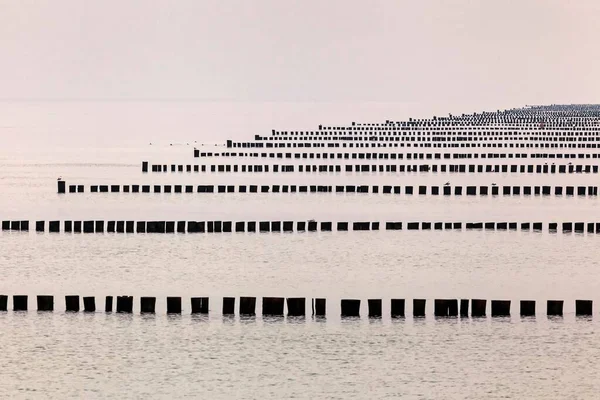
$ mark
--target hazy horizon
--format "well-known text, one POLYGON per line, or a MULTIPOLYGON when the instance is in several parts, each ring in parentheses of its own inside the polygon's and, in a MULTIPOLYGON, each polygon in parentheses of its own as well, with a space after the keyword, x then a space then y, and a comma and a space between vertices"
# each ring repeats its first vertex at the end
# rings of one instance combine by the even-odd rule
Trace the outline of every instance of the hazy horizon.
POLYGON ((3 56, 0 65, 1 100, 145 100, 221 102, 358 102, 430 104, 470 110, 556 103, 595 103, 600 84, 595 72, 600 70, 600 57, 595 47, 600 35, 595 23, 600 18, 600 4, 590 1, 571 3, 535 0, 483 3, 465 0, 414 2, 403 1, 347 2, 280 2, 269 0, 255 2, 177 1, 107 1, 100 3, 73 0, 12 2, 0 0, 0 48, 3 56))

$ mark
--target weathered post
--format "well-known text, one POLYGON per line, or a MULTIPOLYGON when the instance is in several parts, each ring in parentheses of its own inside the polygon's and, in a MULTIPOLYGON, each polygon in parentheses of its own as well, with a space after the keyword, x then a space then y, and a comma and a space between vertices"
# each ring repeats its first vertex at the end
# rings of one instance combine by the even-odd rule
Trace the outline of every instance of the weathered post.
POLYGON ((4 312, 7 311, 8 303, 8 296, 6 295, 0 295, 0 312, 4 312))
POLYGON ((413 317, 425 317, 426 300, 424 299, 413 299, 413 317))
POLYGON ((378 318, 382 317, 382 300, 380 299, 368 299, 368 314, 369 318, 378 318))
POLYGON ((463 317, 468 317, 469 315, 469 300, 467 299, 461 299, 460 302, 460 316, 463 317))
POLYGON ((209 298, 207 297, 195 297, 191 298, 191 313, 194 314, 208 314, 209 312, 209 298))
POLYGON ((117 296, 117 304, 116 309, 117 313, 132 313, 133 311, 133 297, 131 296, 117 296))
POLYGON ((360 317, 360 300, 354 299, 341 299, 341 317, 360 317))
POLYGON ((28 309, 28 296, 26 295, 14 295, 13 298, 13 310, 16 311, 27 311, 28 309))
POLYGON ((255 297, 240 297, 240 314, 243 315, 255 315, 256 299, 255 297))
POLYGON ((167 314, 181 314, 182 310, 182 301, 181 297, 167 297, 167 314))
POLYGON ((67 295, 65 297, 66 311, 69 312, 79 312, 80 310, 80 297, 77 295, 67 295))
POLYGON ((38 295, 37 298, 37 310, 40 311, 53 311, 54 305, 53 296, 49 295, 38 295))
POLYGON ((491 303, 491 313, 492 317, 501 317, 510 316, 510 307, 511 301, 509 300, 492 300, 491 303))
POLYGON ((262 297, 262 312, 263 316, 284 316, 284 305, 285 299, 281 297, 262 297))
POLYGON ((391 317, 394 318, 404 318, 405 316, 405 299, 391 299, 391 317))
POLYGON ((140 297, 140 313, 155 313, 155 311, 156 297, 140 297))
POLYGON ((287 302, 288 316, 305 316, 306 299, 304 298, 286 298, 287 302))
POLYGON ((315 316, 320 317, 324 317, 326 314, 326 299, 324 298, 314 298, 312 301, 312 315, 315 316))
POLYGON ((105 301, 105 312, 108 313, 112 313, 113 307, 113 296, 106 296, 105 301))
POLYGON ((562 316, 563 314, 563 307, 564 301, 562 300, 548 300, 547 303, 547 316, 562 316))
POLYGON ((593 315, 593 304, 592 300, 576 300, 575 304, 576 306, 576 316, 589 316, 593 315))
POLYGON ((471 302, 471 310, 472 308, 471 315, 473 317, 485 317, 486 315, 487 300, 483 299, 472 299, 471 302))
POLYGON ((535 310, 536 306, 536 302, 532 300, 521 300, 520 303, 520 315, 523 317, 531 316, 535 316, 536 311, 535 310))
POLYGON ((95 312, 96 310, 95 301, 95 297, 91 296, 87 296, 89 297, 83 297, 84 309, 85 312, 95 312))
POLYGON ((224 297, 223 299, 222 314, 225 315, 233 315, 235 312, 235 298, 233 297, 224 297))

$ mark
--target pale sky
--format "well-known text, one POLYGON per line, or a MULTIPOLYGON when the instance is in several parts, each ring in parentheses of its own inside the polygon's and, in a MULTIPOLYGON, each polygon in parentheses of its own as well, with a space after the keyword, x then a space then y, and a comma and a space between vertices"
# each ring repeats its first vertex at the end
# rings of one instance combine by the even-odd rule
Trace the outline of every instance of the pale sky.
POLYGON ((271 0, 0 0, 0 99, 184 99, 238 101, 423 102, 441 100, 447 103, 518 104, 584 102, 600 102, 600 0, 439 1, 271 0))

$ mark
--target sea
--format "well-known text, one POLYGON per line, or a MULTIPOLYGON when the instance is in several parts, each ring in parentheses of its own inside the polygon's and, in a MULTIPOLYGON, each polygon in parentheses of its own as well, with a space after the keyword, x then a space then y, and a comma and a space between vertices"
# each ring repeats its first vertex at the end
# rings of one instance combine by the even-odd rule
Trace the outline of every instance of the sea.
MULTIPOLYGON (((29 295, 29 312, 0 312, 0 398, 269 399, 596 399, 600 390, 600 316, 575 317, 575 299, 600 300, 599 235, 588 233, 466 230, 187 234, 61 234, 39 233, 1 231, 0 235, 0 295, 29 295), (433 300, 483 298, 489 300, 511 300, 511 318, 433 318, 433 300), (306 297, 307 317, 261 317, 261 297, 306 297), (257 316, 222 316, 222 297, 257 296, 257 316), (98 313, 65 313, 65 295, 96 296, 98 313), (134 295, 134 314, 104 313, 102 301, 105 296, 134 295), (360 318, 340 318, 340 299, 362 299, 360 318), (191 315, 189 297, 210 297, 210 315, 191 315), (392 298, 407 299, 407 318, 391 319, 389 305, 392 298), (36 312, 36 295, 55 295, 55 312, 36 312), (327 298, 327 318, 310 316, 310 298, 327 298), (157 314, 139 315, 139 297, 157 297, 157 314), (537 300, 537 317, 520 318, 519 300, 537 300), (166 315, 166 296, 183 297, 182 315, 166 315), (367 299, 383 299, 383 318, 367 318, 367 299), (565 300, 563 317, 546 316, 546 300, 565 300), (420 319, 410 316, 414 298, 427 300, 427 317, 420 319)), ((250 158, 193 158, 194 147, 203 152, 225 152, 225 140, 250 141, 256 134, 268 136, 272 130, 314 130, 319 124, 336 126, 359 122, 375 123, 482 110, 423 104, 243 103, 180 101, 38 101, 0 101, 0 220, 141 220, 320 221, 539 222, 600 222, 598 197, 573 196, 418 196, 353 193, 90 193, 89 185, 179 184, 278 185, 490 185, 599 186, 599 174, 453 173, 380 172, 364 173, 229 173, 193 172, 141 173, 142 160, 157 164, 293 164, 299 160, 250 158), (86 193, 57 194, 57 179, 86 186, 86 193)), ((401 160, 314 160, 301 160, 302 164, 409 163, 401 160)), ((487 149, 396 148, 390 152, 491 152, 487 149)), ((502 164, 566 164, 564 160, 526 159, 503 159, 502 164)), ((517 152, 592 152, 600 150, 521 149, 517 152)), ((597 159, 574 160, 574 164, 597 164, 597 159)), ((517 149, 493 149, 497 153, 515 153, 517 149)), ((483 160, 460 160, 464 163, 487 163, 483 160)))

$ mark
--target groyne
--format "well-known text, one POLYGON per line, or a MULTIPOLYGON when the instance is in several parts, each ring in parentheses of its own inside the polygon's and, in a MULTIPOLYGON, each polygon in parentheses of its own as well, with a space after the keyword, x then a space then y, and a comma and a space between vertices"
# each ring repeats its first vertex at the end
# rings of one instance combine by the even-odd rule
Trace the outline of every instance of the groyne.
MULTIPOLYGON (((600 233, 600 222, 464 222, 420 222, 412 221, 406 222, 394 221, 374 222, 356 221, 352 222, 334 221, 235 221, 183 221, 155 220, 149 221, 115 220, 91 220, 77 221, 67 220, 63 221, 53 220, 51 221, 35 221, 35 231, 41 233, 141 233, 148 234, 159 233, 163 234, 176 233, 239 233, 243 232, 258 233, 323 232, 333 232, 395 230, 424 231, 472 231, 476 230, 493 231, 531 231, 555 233, 559 232, 568 233, 600 233)), ((26 232, 30 230, 29 221, 11 221, 3 220, 2 225, 2 231, 11 231, 26 232)))
MULTIPOLYGON (((184 164, 180 165, 170 164, 151 164, 151 173, 182 172, 192 173, 292 173, 296 172, 305 173, 370 173, 374 172, 401 173, 475 173, 518 174, 598 174, 598 165, 568 164, 555 165, 513 164, 390 164, 375 163, 377 164, 247 164, 222 164, 200 165, 184 164)), ((70 187, 69 192, 75 192, 77 187, 70 187)), ((142 167, 142 172, 148 171, 142 167)))
MULTIPOLYGON (((535 300, 519 300, 517 313, 512 311, 512 300, 499 300, 471 299, 446 298, 433 300, 433 316, 437 318, 467 317, 478 318, 486 317, 489 313, 493 317, 509 317, 515 315, 523 317, 534 317, 538 315, 535 300)), ((303 317, 307 315, 307 300, 311 306, 311 316, 324 318, 327 314, 327 299, 323 298, 283 297, 261 297, 261 315, 271 317, 276 316, 303 317)), ((210 297, 192 297, 186 302, 179 296, 168 296, 164 301, 167 314, 180 314, 184 312, 194 314, 210 314, 210 297)), ((257 297, 222 297, 221 315, 253 316, 257 314, 257 297)), ((427 299, 412 299, 411 312, 407 311, 407 300, 400 298, 389 299, 388 315, 392 318, 404 318, 408 315, 414 318, 424 318, 427 314, 427 299)), ((91 313, 98 312, 95 296, 66 295, 65 300, 65 312, 84 312, 91 313)), ((122 295, 118 296, 108 296, 104 297, 104 313, 116 312, 129 314, 133 313, 135 300, 133 296, 122 295)), ((361 299, 340 299, 337 313, 343 318, 356 318, 361 316, 361 299)), ((157 298, 152 296, 141 296, 138 301, 139 314, 156 314, 157 298)), ((38 312, 54 312, 55 299, 53 295, 37 295, 35 299, 38 312)), ((381 318, 383 314, 383 298, 367 299, 367 314, 369 318, 381 318)), ((550 317, 563 317, 564 300, 546 300, 545 314, 550 317)), ((593 300, 575 300, 575 316, 593 316, 593 300)), ((25 312, 29 310, 29 295, 12 295, 12 311, 25 312)), ((9 296, 0 294, 0 312, 6 312, 10 309, 9 296)))
MULTIPOLYGON (((448 185, 439 186, 413 185, 309 185, 174 185, 89 185, 89 193, 185 193, 270 193, 274 194, 281 193, 348 193, 404 195, 409 196, 415 195, 424 196, 587 196, 598 197, 599 186, 553 186, 545 185, 541 186, 517 185, 513 186, 505 185, 454 186, 448 185)), ((78 187, 77 191, 69 191, 69 193, 85 193, 85 185, 70 185, 70 187, 78 187)))

